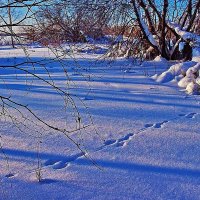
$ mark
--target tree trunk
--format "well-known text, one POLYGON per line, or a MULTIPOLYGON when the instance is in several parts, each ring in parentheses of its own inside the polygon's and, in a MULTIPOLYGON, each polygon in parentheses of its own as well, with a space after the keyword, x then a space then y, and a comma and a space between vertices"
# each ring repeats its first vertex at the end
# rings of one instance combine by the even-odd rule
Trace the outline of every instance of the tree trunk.
POLYGON ((149 36, 146 31, 144 27, 143 26, 143 22, 141 21, 140 14, 137 7, 135 0, 132 0, 131 2, 133 6, 134 11, 137 18, 138 23, 141 30, 143 34, 144 38, 150 46, 154 48, 157 54, 161 53, 160 52, 158 46, 157 46, 150 41, 149 36))
MULTIPOLYGON (((13 36, 12 22, 12 16, 11 11, 11 7, 8 5, 8 13, 9 23, 10 27, 9 25, 9 29, 11 36, 11 43, 13 48, 15 48, 13 36)), ((8 4, 9 4, 10 4, 10 0, 8 0, 8 4)))
POLYGON ((183 53, 183 57, 184 61, 192 60, 192 48, 188 42, 186 42, 184 46, 183 52, 181 53, 183 53))
POLYGON ((166 36, 166 17, 168 6, 168 0, 164 0, 163 10, 162 15, 162 23, 161 38, 161 56, 167 59, 169 59, 169 54, 167 53, 166 42, 165 40, 166 36))

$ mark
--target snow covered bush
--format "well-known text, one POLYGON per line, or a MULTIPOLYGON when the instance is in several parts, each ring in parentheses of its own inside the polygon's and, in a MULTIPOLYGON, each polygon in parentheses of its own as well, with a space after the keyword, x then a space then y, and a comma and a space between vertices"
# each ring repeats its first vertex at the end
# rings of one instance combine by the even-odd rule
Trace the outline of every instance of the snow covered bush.
POLYGON ((178 80, 178 86, 186 89, 186 91, 190 94, 198 94, 200 91, 199 77, 200 63, 197 63, 193 61, 188 61, 190 62, 184 62, 173 65, 166 71, 163 72, 163 73, 156 77, 156 81, 162 83, 164 83, 169 82, 174 80, 178 80))
MULTIPOLYGON (((199 73, 200 67, 200 63, 197 63, 196 65, 192 67, 187 70, 186 75, 181 81, 182 81, 182 85, 181 86, 183 85, 186 86, 186 91, 190 94, 199 94, 200 90, 200 86, 198 81, 199 79, 199 73)), ((180 83, 179 81, 179 85, 180 87, 180 83)))

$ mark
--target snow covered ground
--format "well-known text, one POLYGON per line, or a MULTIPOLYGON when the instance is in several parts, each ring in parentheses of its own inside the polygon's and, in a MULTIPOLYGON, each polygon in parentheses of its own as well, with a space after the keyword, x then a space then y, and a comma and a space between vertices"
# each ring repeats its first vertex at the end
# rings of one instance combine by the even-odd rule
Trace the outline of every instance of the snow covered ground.
MULTIPOLYGON (((55 55, 46 48, 31 48, 26 52, 33 61, 41 61, 46 64, 47 70, 37 64, 35 69, 30 63, 23 66, 48 80, 47 71, 51 74, 55 84, 62 88, 68 87, 68 91, 74 98, 80 111, 83 123, 88 124, 91 116, 99 134, 95 134, 94 125, 71 135, 77 141, 89 152, 89 156, 96 162, 96 166, 89 160, 62 134, 51 130, 44 130, 30 122, 23 121, 29 127, 23 127, 20 123, 16 124, 23 129, 22 133, 11 121, 6 121, 2 116, 0 126, 1 137, 0 170, 1 181, 0 194, 0 200, 22 199, 27 200, 60 200, 77 199, 81 200, 92 199, 146 199, 165 199, 196 200, 200 198, 200 96, 192 95, 187 95, 183 89, 178 88, 177 83, 173 81, 166 83, 157 82, 151 78, 155 73, 159 75, 170 67, 173 63, 153 62, 142 66, 134 66, 131 60, 119 59, 114 62, 107 61, 97 61, 99 54, 76 53, 75 58, 69 56, 61 62, 44 59, 55 55), (37 183, 36 172, 38 161, 38 147, 40 161, 42 165, 42 183, 37 183), (63 65, 70 78, 63 74, 63 65), (88 108, 83 105, 82 100, 88 108)), ((16 101, 27 105, 39 116, 47 122, 56 126, 72 129, 76 126, 72 113, 72 107, 65 111, 62 97, 47 85, 32 78, 28 75, 15 70, 0 68, 1 79, 0 83, 1 95, 10 96, 16 101)), ((18 64, 23 62, 27 59, 21 49, 9 49, 5 48, 0 50, 0 65, 18 64)), ((14 110, 10 109, 11 114, 17 114, 14 110)), ((31 120, 32 118, 24 111, 31 120)))

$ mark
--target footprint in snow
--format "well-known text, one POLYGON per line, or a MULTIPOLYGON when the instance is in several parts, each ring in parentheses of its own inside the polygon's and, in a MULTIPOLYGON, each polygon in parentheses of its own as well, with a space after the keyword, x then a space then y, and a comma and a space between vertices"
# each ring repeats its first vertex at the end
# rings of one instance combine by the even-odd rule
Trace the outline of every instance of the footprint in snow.
POLYGON ((50 166, 52 166, 52 168, 58 170, 58 169, 62 169, 68 166, 69 164, 70 163, 78 159, 79 158, 80 158, 85 155, 84 154, 82 151, 81 153, 79 153, 75 155, 74 155, 62 160, 51 159, 46 161, 44 164, 45 167, 50 166))
POLYGON ((62 161, 60 161, 56 163, 51 167, 56 170, 58 169, 62 169, 68 166, 68 162, 62 161))
POLYGON ((127 145, 127 144, 132 138, 134 134, 132 133, 130 133, 128 134, 123 137, 118 139, 116 145, 118 147, 122 147, 126 145, 127 145))
POLYGON ((113 139, 105 141, 104 144, 105 145, 97 150, 100 150, 104 148, 104 147, 109 146, 115 144, 117 148, 118 147, 125 146, 128 141, 131 140, 133 135, 135 134, 132 133, 130 133, 116 140, 113 139))
POLYGON ((154 126, 152 127, 157 128, 162 128, 163 125, 169 122, 169 121, 166 120, 164 121, 163 122, 154 124, 154 126))
POLYGON ((121 143, 118 143, 117 142, 116 147, 122 147, 126 145, 128 143, 124 142, 119 142, 121 143))
POLYGON ((144 126, 145 128, 149 128, 154 126, 154 124, 145 124, 144 126))
POLYGON ((114 144, 118 141, 114 139, 112 139, 104 141, 104 145, 100 146, 102 147, 97 148, 97 151, 99 151, 107 147, 108 146, 109 146, 114 144))
POLYGON ((121 138, 117 140, 118 143, 130 140, 130 139, 133 135, 134 134, 130 133, 121 138))
POLYGON ((108 140, 104 142, 104 146, 105 144, 106 146, 114 144, 116 141, 117 140, 112 139, 110 140, 108 140))
POLYGON ((12 178, 16 176, 18 174, 10 173, 4 176, 7 178, 12 178))
POLYGON ((195 116, 198 114, 196 113, 191 113, 185 116, 185 117, 190 119, 195 118, 195 116))
POLYGON ((187 114, 179 114, 180 117, 187 117, 185 118, 191 119, 196 118, 194 117, 198 114, 196 113, 191 113, 187 114))
POLYGON ((49 159, 51 160, 47 160, 44 164, 44 166, 54 165, 59 162, 59 160, 49 159))
POLYGON ((150 124, 145 124, 144 127, 147 128, 152 128, 150 127, 157 128, 162 128, 164 124, 168 123, 169 121, 166 120, 160 123, 150 124))

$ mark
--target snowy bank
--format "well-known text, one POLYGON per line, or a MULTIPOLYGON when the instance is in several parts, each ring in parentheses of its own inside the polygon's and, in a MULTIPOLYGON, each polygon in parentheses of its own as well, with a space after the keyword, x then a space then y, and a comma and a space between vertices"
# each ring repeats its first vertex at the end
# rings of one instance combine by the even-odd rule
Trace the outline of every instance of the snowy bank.
POLYGON ((190 94, 199 94, 200 92, 200 76, 199 78, 200 63, 198 62, 193 61, 189 61, 187 62, 183 62, 172 65, 169 69, 158 76, 156 76, 152 77, 156 79, 156 82, 162 83, 166 83, 174 80, 178 82, 178 86, 186 89, 187 93, 190 94))

